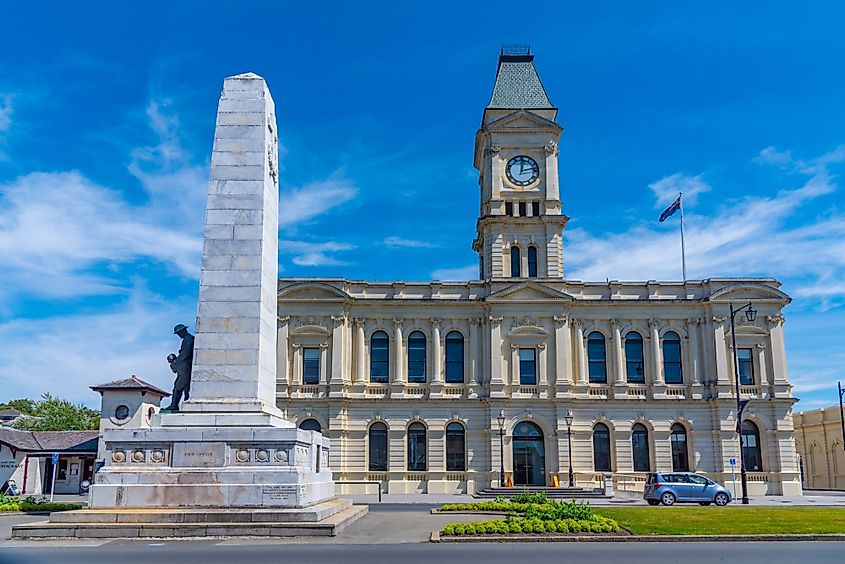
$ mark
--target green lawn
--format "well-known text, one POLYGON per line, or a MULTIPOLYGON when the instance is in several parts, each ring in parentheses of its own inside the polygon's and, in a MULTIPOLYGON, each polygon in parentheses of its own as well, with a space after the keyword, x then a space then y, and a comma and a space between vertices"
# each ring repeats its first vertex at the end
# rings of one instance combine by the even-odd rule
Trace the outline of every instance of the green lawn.
POLYGON ((722 508, 712 507, 659 507, 595 507, 595 513, 615 519, 620 526, 636 534, 646 535, 733 534, 776 534, 791 533, 802 534, 845 533, 845 508, 829 507, 738 507, 734 506, 722 508))

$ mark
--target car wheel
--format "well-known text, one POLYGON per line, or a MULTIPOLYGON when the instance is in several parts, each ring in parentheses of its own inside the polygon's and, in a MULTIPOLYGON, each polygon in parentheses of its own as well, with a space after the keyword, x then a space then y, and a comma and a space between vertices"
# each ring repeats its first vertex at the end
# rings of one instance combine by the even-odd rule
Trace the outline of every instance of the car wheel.
POLYGON ((729 502, 729 498, 727 494, 723 493, 717 493, 714 499, 715 504, 720 507, 726 506, 729 502))
POLYGON ((647 501, 648 505, 652 506, 656 506, 660 504, 660 501, 658 500, 654 500, 650 499, 648 500, 647 501))
POLYGON ((675 495, 670 492, 666 492, 661 495, 661 503, 666 506, 674 505, 676 499, 675 495))
POLYGON ((710 502, 699 502, 699 505, 704 506, 708 506, 712 503, 710 502))

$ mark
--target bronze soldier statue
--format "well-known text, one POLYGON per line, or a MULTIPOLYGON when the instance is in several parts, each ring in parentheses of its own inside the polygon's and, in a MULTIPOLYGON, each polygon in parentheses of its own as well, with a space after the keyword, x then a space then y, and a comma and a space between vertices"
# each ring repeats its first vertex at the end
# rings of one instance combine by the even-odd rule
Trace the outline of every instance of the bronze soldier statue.
POLYGON ((182 324, 177 324, 174 328, 174 334, 178 335, 182 340, 178 355, 169 354, 167 358, 171 369, 177 376, 174 384, 171 405, 165 408, 160 411, 175 412, 179 411, 179 405, 183 395, 185 400, 189 399, 193 352, 194 346, 194 336, 188 332, 188 327, 182 324))

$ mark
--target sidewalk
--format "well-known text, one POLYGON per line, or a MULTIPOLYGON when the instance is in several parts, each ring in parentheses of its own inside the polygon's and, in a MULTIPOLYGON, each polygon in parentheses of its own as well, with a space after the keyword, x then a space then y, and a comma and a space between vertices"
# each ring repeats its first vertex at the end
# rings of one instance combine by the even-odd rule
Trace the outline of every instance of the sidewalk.
MULTIPOLYGON (((812 495, 796 496, 768 496, 750 497, 750 504, 758 506, 779 506, 783 505, 800 506, 845 506, 845 492, 827 492, 811 491, 812 495)), ((437 506, 447 503, 467 503, 483 500, 478 500, 469 495, 405 494, 382 494, 382 504, 396 504, 400 505, 413 504, 437 506)), ((647 505, 641 498, 615 498, 613 499, 588 499, 589 504, 593 506, 638 505, 647 505)), ((379 505, 378 494, 339 495, 350 500, 357 504, 379 505)), ((740 506, 739 500, 735 500, 729 506, 740 506)))

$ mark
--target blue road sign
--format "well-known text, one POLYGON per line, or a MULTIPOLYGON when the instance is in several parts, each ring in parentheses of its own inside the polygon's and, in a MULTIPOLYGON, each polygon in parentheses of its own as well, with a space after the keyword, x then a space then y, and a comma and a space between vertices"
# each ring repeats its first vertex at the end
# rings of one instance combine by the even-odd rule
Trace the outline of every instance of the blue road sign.
POLYGON ((732 466, 736 466, 736 459, 734 458, 730 458, 729 461, 729 465, 732 466))
POLYGON ((52 453, 52 462, 54 465, 58 463, 59 459, 59 455, 58 453, 54 453, 53 455, 52 453))

